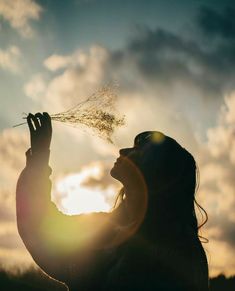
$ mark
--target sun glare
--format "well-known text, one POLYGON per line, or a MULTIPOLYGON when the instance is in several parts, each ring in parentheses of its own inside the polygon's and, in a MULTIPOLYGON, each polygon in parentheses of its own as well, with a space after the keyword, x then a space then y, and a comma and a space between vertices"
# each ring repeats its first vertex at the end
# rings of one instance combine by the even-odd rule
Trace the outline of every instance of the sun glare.
POLYGON ((113 206, 111 202, 115 195, 116 191, 115 187, 111 185, 106 188, 102 187, 102 182, 97 186, 89 186, 89 184, 85 184, 86 181, 91 178, 98 180, 100 180, 102 173, 102 169, 99 164, 95 164, 90 166, 84 167, 80 172, 67 175, 57 180, 54 184, 54 188, 52 192, 52 198, 62 212, 72 215, 75 214, 87 213, 96 212, 109 212, 112 207, 113 206))

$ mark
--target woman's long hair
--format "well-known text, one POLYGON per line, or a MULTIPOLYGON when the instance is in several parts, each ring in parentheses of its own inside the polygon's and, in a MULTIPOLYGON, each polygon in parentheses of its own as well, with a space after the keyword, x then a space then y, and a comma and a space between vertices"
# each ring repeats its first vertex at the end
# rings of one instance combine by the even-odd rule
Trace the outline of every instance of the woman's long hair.
MULTIPOLYGON (((162 275, 167 280, 172 287, 168 290, 182 290, 175 286, 188 286, 182 289, 187 290, 201 291, 208 290, 208 267, 206 255, 200 242, 206 242, 207 240, 199 235, 199 230, 206 222, 208 218, 206 212, 196 200, 195 197, 199 184, 199 172, 193 156, 173 139, 158 132, 145 132, 138 135, 135 139, 134 149, 138 155, 128 155, 128 151, 122 151, 127 153, 125 157, 130 159, 133 166, 145 181, 147 192, 147 206, 140 224, 138 214, 134 221, 139 227, 135 229, 136 233, 127 248, 131 249, 133 244, 140 242, 142 251, 151 254, 149 260, 153 259, 160 266, 159 273, 163 268, 162 275), (199 225, 196 214, 196 206, 200 214, 205 216, 204 221, 199 225)), ((125 195, 128 199, 128 194, 122 188, 117 197, 117 202, 125 203, 125 195)), ((139 189, 131 189, 133 199, 141 197, 139 189), (137 196, 133 195, 136 191, 137 196)))
MULTIPOLYGON (((202 242, 209 242, 206 238, 202 237, 198 232, 201 227, 207 222, 208 218, 207 214, 203 207, 196 200, 195 196, 199 186, 199 171, 193 156, 187 150, 182 147, 173 139, 158 132, 145 132, 138 135, 135 140, 141 147, 142 154, 141 159, 137 165, 143 175, 147 185, 148 193, 148 204, 145 221, 143 223, 147 230, 156 223, 155 228, 163 226, 163 229, 168 223, 172 223, 189 228, 197 235, 202 242), (196 214, 196 207, 203 220, 199 224, 196 214)), ((125 192, 123 187, 118 194, 115 202, 115 206, 121 203, 125 200, 125 192)))

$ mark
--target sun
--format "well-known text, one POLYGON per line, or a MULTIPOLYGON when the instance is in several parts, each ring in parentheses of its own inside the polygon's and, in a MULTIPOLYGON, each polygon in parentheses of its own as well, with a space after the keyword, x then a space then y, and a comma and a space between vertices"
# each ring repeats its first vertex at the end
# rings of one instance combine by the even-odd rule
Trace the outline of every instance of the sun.
POLYGON ((101 212, 109 212, 114 204, 112 202, 114 199, 116 191, 115 187, 111 185, 107 187, 102 187, 102 182, 97 186, 92 187, 87 185, 84 183, 87 179, 92 178, 99 180, 102 175, 102 166, 98 163, 94 164, 84 167, 79 173, 72 173, 65 176, 61 177, 55 181, 54 186, 52 192, 52 199, 56 204, 61 211, 66 214, 72 215, 84 213, 101 212))

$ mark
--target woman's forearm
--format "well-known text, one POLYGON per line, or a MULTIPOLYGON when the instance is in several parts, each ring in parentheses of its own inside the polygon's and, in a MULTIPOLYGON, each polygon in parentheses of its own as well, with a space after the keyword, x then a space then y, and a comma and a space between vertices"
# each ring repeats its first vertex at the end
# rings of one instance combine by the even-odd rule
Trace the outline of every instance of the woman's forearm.
POLYGON ((50 195, 51 191, 51 183, 49 178, 51 171, 48 165, 49 152, 39 153, 33 156, 29 150, 26 154, 27 156, 27 163, 18 180, 16 192, 16 201, 17 219, 18 231, 26 247, 37 264, 46 272, 50 275, 58 279, 63 279, 66 273, 66 265, 61 269, 63 258, 57 249, 57 245, 58 241, 50 239, 55 236, 54 231, 57 218, 60 214, 55 205, 51 201, 50 195), (47 234, 51 230, 51 237, 47 234))
POLYGON ((50 174, 51 170, 48 165, 49 152, 37 154, 33 157, 30 150, 28 150, 26 154, 27 158, 26 166, 22 172, 18 180, 16 192, 16 199, 17 221, 19 232, 26 246, 33 240, 33 237, 39 237, 40 227, 45 215, 53 206, 50 199, 51 183, 49 179, 50 174))

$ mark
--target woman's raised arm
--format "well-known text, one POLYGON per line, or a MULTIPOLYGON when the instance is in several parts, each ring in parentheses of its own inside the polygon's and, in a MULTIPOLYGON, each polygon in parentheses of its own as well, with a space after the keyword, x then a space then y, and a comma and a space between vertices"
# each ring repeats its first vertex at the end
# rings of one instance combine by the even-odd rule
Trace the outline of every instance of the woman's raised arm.
POLYGON ((67 277, 71 275, 71 266, 82 269, 87 263, 88 258, 92 261, 91 257, 99 250, 114 239, 117 233, 116 228, 121 215, 118 209, 111 214, 103 213, 86 214, 73 216, 65 215, 59 211, 51 200, 51 182, 49 178, 51 173, 51 169, 48 165, 50 151, 49 151, 51 136, 51 123, 49 115, 45 113, 44 114, 28 115, 28 121, 31 138, 31 149, 26 152, 26 165, 19 178, 17 185, 16 197, 17 221, 19 233, 26 247, 31 254, 36 263, 51 276, 63 281, 69 281, 67 277))

